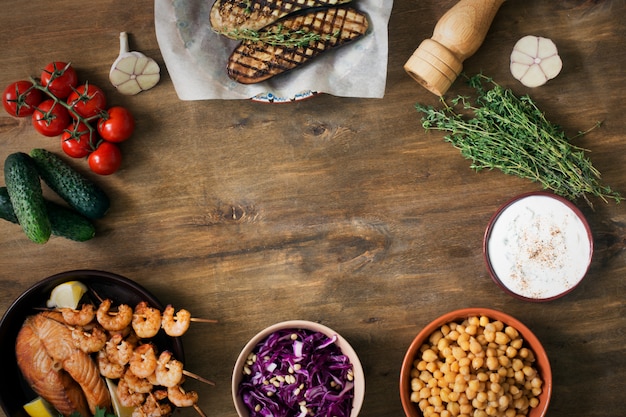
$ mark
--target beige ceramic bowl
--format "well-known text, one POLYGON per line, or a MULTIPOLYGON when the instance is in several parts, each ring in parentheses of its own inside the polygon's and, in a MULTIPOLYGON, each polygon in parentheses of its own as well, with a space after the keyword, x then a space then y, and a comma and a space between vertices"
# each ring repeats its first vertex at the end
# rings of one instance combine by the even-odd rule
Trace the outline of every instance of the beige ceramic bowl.
POLYGON ((533 333, 521 322, 509 315, 499 311, 486 308, 466 308, 447 313, 434 320, 419 332, 410 345, 405 355, 401 370, 399 387, 402 406, 407 417, 424 417, 416 403, 411 402, 411 372, 414 361, 421 347, 431 334, 445 324, 452 322, 460 322, 472 316, 486 316, 493 320, 500 320, 506 325, 513 326, 520 334, 524 340, 524 344, 534 352, 536 360, 535 365, 543 381, 542 392, 539 396, 539 405, 528 413, 527 417, 544 417, 547 411, 552 391, 552 375, 548 357, 541 343, 533 333))
POLYGON ((237 412, 240 417, 249 417, 250 413, 238 393, 240 384, 243 378, 243 369, 246 361, 249 355, 255 348, 257 344, 276 331, 288 329, 304 329, 322 333, 330 337, 337 336, 336 344, 340 348, 341 352, 349 358, 353 366, 354 380, 354 395, 350 417, 356 417, 359 413, 364 400, 365 390, 365 378, 361 363, 355 351, 343 337, 333 330, 321 324, 309 321, 299 320, 291 320, 278 323, 268 327, 256 334, 245 346, 239 355, 234 367, 232 379, 232 395, 234 404, 237 412))
POLYGON ((548 301, 559 298, 572 291, 582 280, 586 274, 591 263, 593 250, 593 237, 589 226, 584 216, 576 206, 564 198, 547 192, 534 192, 520 195, 509 201, 499 208, 490 221, 484 235, 483 252, 488 272, 495 283, 512 296, 528 301, 548 301))

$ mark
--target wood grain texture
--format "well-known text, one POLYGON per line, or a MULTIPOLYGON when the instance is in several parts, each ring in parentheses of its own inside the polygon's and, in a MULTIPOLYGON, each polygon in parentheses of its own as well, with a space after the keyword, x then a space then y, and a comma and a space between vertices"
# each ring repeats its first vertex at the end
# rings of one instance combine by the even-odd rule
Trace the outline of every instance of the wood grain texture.
MULTIPOLYGON (((128 106, 138 120, 134 137, 122 145, 124 163, 114 176, 95 178, 112 197, 111 213, 97 223, 98 237, 84 244, 53 237, 46 245, 31 244, 16 225, 0 223, 0 314, 23 291, 42 278, 66 270, 91 268, 120 273, 147 287, 164 302, 186 307, 196 316, 218 319, 219 324, 195 324, 184 337, 187 369, 217 382, 215 388, 189 382, 200 394, 200 407, 211 417, 236 416, 230 393, 230 379, 236 356, 247 340, 263 327, 287 319, 317 320, 341 333, 360 355, 368 382, 362 417, 402 416, 398 390, 399 371, 404 352, 420 328, 439 315, 456 308, 478 306, 500 309, 521 319, 544 342, 553 366, 554 391, 549 413, 551 417, 622 417, 626 384, 626 261, 623 249, 626 237, 626 206, 596 201, 593 209, 578 201, 594 232, 596 251, 589 274, 579 288, 562 299, 541 305, 509 298, 490 281, 482 259, 482 237, 489 218, 502 203, 523 192, 538 190, 538 185, 494 171, 477 173, 438 133, 423 131, 414 103, 437 104, 438 99, 410 78, 401 66, 456 0, 395 0, 389 26, 389 62, 386 95, 381 100, 340 98, 324 95, 288 105, 269 105, 245 101, 179 102, 160 54, 154 30, 152 1, 101 0, 88 6, 73 0, 19 2, 0 16, 0 86, 36 74, 51 60, 71 60, 82 78, 103 87, 111 103, 128 106), (106 77, 117 52, 119 31, 129 32, 131 47, 157 59, 164 71, 157 88, 128 98, 114 92, 106 77)), ((466 73, 484 72, 519 94, 531 94, 549 118, 573 135, 602 121, 602 126, 575 142, 586 149, 605 182, 626 195, 626 117, 625 0, 525 1, 504 1, 480 49, 463 63, 466 73), (553 38, 565 63, 562 73, 544 86, 530 91, 514 80, 507 69, 513 43, 526 34, 553 38)), ((9 153, 40 147, 60 151, 58 140, 39 136, 27 121, 0 113, 0 166, 9 153)), ((447 93, 454 96, 468 91, 459 79, 447 93)), ((190 409, 176 414, 191 417, 197 415, 190 409)), ((77 168, 85 170, 85 161, 72 161, 77 168)))

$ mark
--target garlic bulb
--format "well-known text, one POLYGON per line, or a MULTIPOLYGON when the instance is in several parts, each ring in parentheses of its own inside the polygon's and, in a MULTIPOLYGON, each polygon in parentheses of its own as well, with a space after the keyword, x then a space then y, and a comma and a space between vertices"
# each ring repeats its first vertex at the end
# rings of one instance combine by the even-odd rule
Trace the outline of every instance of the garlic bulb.
POLYGON ((146 56, 143 53, 135 51, 129 52, 128 35, 124 32, 120 32, 120 50, 119 55, 112 65, 109 75, 110 82, 117 88, 120 93, 127 95, 134 95, 142 91, 147 90, 155 86, 160 79, 160 69, 158 64, 153 59, 146 56))
POLYGON ((553 41, 547 38, 529 35, 520 39, 515 45, 510 57, 510 70, 514 78, 518 80, 524 85, 528 87, 537 87, 542 85, 559 74, 562 68, 562 61, 558 54, 557 48, 553 41))

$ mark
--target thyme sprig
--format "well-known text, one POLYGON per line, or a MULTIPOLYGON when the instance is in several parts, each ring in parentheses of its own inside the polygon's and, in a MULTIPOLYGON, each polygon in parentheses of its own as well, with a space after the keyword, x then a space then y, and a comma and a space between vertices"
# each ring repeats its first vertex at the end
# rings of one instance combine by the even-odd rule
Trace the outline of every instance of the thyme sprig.
POLYGON ((338 30, 331 34, 321 34, 314 32, 301 29, 293 30, 286 28, 280 23, 276 27, 270 30, 263 30, 259 31, 250 29, 236 29, 219 31, 218 33, 232 39, 243 41, 260 42, 275 46, 292 47, 306 47, 312 42, 321 41, 319 40, 327 41, 333 38, 338 38, 341 32, 338 30))
MULTIPOLYGON (((442 97, 443 110, 417 103, 415 108, 424 115, 421 120, 425 129, 451 132, 443 138, 458 149, 465 158, 472 161, 470 167, 477 171, 484 169, 499 169, 504 173, 540 183, 542 187, 571 200, 583 198, 592 206, 587 196, 596 196, 605 201, 612 199, 619 203, 623 198, 619 193, 600 183, 601 174, 586 156, 585 149, 572 145, 561 127, 548 121, 543 113, 529 96, 518 97, 509 89, 505 89, 486 76, 479 74, 468 78, 468 84, 476 90, 477 96, 474 100, 467 96, 458 96, 448 102, 442 97), (491 88, 487 90, 483 84, 490 84, 491 88)), ((577 135, 573 139, 585 134, 600 124, 598 122, 594 127, 577 135)))

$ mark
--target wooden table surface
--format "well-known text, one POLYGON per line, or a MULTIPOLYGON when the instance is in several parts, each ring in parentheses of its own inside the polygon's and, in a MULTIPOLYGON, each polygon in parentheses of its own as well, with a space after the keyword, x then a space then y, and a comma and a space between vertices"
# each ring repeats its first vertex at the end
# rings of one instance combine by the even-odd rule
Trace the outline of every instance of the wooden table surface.
MULTIPOLYGON (((122 274, 145 286, 163 302, 186 307, 196 316, 217 319, 219 324, 195 324, 185 336, 186 368, 217 382, 215 387, 198 386, 201 407, 209 417, 236 416, 229 389, 232 370, 238 352, 254 333, 273 323, 289 319, 316 320, 340 332, 359 353, 368 380, 362 417, 402 416, 398 387, 400 366, 407 346, 423 326, 443 313, 462 307, 490 307, 510 313, 530 327, 544 344, 553 367, 554 389, 548 416, 623 416, 626 385, 626 260, 623 250, 626 234, 626 206, 594 200, 594 210, 582 201, 576 202, 588 218, 597 247, 588 276, 576 290, 561 299, 546 303, 530 303, 511 298, 490 281, 482 257, 482 237, 489 218, 499 206, 517 194, 541 189, 538 185, 497 171, 475 173, 457 151, 436 132, 424 132, 414 103, 437 104, 438 98, 418 85, 405 72, 402 66, 422 40, 429 37, 439 17, 457 2, 453 0, 395 0, 389 24, 389 56, 386 92, 383 99, 340 98, 324 95, 288 105, 271 105, 239 100, 187 102, 178 100, 155 38, 153 2, 145 0, 81 2, 73 0, 32 1, 6 5, 0 19, 0 86, 37 74, 51 60, 72 61, 81 78, 103 87, 111 104, 125 105, 136 115, 137 127, 133 138, 121 146, 125 158, 120 171, 109 177, 93 177, 109 194, 113 202, 109 214, 97 223, 98 237, 84 244, 53 237, 46 245, 32 244, 15 224, 0 224, 0 314, 25 290, 46 276, 73 269, 98 269, 122 274), (116 93, 108 82, 108 69, 117 55, 118 32, 128 31, 133 48, 155 58, 162 66, 162 79, 155 89, 129 98, 116 93)), ((482 72, 519 94, 530 94, 549 117, 572 135, 602 121, 602 126, 576 142, 588 150, 605 183, 626 195, 626 71, 626 2, 622 0, 505 1, 479 51, 464 63, 468 74, 482 72), (556 41, 565 66, 561 74, 544 86, 529 91, 512 78, 508 70, 508 57, 515 41, 528 33, 548 37, 556 41)), ((39 136, 27 120, 13 118, 0 112, 0 158, 40 146, 60 153, 59 139, 39 136)), ((463 91, 459 80, 448 95, 463 91)), ((84 160, 71 162, 86 173, 84 160)), ((196 416, 192 408, 179 415, 196 416)))

